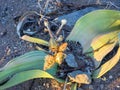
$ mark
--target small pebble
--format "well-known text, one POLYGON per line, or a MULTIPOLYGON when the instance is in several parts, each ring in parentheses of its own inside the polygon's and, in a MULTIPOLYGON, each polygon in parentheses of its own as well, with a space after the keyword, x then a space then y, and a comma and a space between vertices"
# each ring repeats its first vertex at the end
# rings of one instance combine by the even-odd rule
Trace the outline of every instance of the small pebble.
POLYGON ((112 79, 114 77, 111 75, 110 74, 109 79, 112 79))
POLYGON ((120 88, 120 86, 118 85, 115 87, 120 88))
POLYGON ((47 84, 43 83, 43 87, 44 86, 47 84))
POLYGON ((0 37, 1 35, 2 37, 6 35, 7 33, 8 32, 4 31, 0 33, 0 37))
POLYGON ((65 60, 69 67, 78 67, 78 65, 76 61, 75 62, 75 58, 73 54, 69 54, 67 55, 65 60))
POLYGON ((104 84, 101 84, 100 86, 101 90, 103 90, 104 86, 104 84))
POLYGON ((48 83, 46 83, 46 87, 49 88, 50 88, 50 84, 48 83))
POLYGON ((30 43, 29 46, 31 49, 33 46, 33 44, 30 43))
POLYGON ((93 85, 89 85, 89 90, 93 90, 93 88, 94 90, 93 85))
POLYGON ((14 50, 18 48, 16 47, 12 47, 15 49, 14 50))

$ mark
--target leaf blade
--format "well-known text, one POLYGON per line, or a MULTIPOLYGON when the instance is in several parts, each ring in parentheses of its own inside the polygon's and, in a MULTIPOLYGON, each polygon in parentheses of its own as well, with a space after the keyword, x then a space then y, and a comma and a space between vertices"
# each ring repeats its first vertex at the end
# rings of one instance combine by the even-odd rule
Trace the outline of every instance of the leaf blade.
POLYGON ((55 78, 46 72, 41 70, 30 70, 28 71, 24 71, 16 74, 6 83, 0 86, 0 89, 5 89, 10 87, 21 83, 28 80, 36 78, 55 78))
POLYGON ((91 44, 91 48, 92 46, 94 53, 93 51, 93 56, 91 56, 95 58, 94 62, 95 64, 96 69, 98 66, 99 66, 102 60, 115 46, 118 41, 118 34, 120 30, 116 31, 103 35, 99 35, 101 36, 94 38, 91 44))
POLYGON ((72 83, 71 88, 71 90, 77 90, 77 83, 72 83))
POLYGON ((21 39, 34 43, 36 43, 47 46, 50 44, 48 42, 42 39, 37 38, 26 35, 25 35, 21 37, 21 39))
POLYGON ((38 69, 43 69, 44 57, 46 54, 44 52, 38 51, 33 51, 28 53, 27 53, 10 61, 2 68, 0 68, 0 83, 4 80, 8 78, 10 76, 18 72, 26 70, 35 69, 40 68, 38 69))
POLYGON ((116 65, 120 58, 120 47, 119 47, 116 55, 104 64, 98 69, 93 72, 93 78, 99 78, 100 77, 107 72, 116 65))
MULTIPOLYGON (((111 29, 107 30, 107 29, 111 27, 111 24, 113 28, 114 25, 112 24, 116 22, 116 20, 120 19, 120 13, 119 11, 109 10, 97 10, 92 12, 88 14, 87 14, 78 20, 75 25, 72 31, 68 37, 67 36, 67 40, 78 41, 82 44, 84 52, 88 52, 87 51, 90 47, 91 42, 93 39, 95 37, 100 34, 104 34, 115 30, 109 30, 111 29), (83 38, 80 38, 81 37, 83 38)), ((119 25, 120 25, 120 23, 116 24, 119 25)))

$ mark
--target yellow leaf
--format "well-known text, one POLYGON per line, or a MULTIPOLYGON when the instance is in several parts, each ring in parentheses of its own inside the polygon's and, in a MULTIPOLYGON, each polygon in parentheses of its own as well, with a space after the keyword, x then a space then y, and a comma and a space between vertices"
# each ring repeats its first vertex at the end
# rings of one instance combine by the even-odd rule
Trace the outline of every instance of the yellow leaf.
POLYGON ((118 34, 120 30, 118 31, 116 31, 103 35, 100 36, 95 38, 92 42, 91 46, 93 49, 94 53, 93 57, 94 55, 95 60, 94 61, 96 69, 100 64, 102 60, 114 47, 118 41, 118 34))
POLYGON ((117 26, 119 26, 120 24, 120 20, 116 20, 116 22, 111 25, 110 28, 117 26))
POLYGON ((43 45, 48 46, 48 42, 44 40, 37 38, 32 37, 27 35, 25 35, 20 38, 22 39, 30 42, 37 43, 43 45))
POLYGON ((93 78, 99 78, 100 77, 111 69, 116 65, 120 58, 120 47, 119 47, 117 52, 116 55, 104 64, 98 69, 94 71, 93 76, 93 78))

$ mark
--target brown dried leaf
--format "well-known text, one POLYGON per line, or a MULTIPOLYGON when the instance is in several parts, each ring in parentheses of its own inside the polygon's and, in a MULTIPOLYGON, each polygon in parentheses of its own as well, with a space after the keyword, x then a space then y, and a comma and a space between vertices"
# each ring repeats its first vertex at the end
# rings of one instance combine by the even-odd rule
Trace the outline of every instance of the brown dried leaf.
POLYGON ((91 79, 89 75, 89 74, 86 73, 79 70, 75 71, 74 71, 70 73, 68 73, 68 77, 69 77, 71 81, 81 84, 90 84, 91 83, 91 79))

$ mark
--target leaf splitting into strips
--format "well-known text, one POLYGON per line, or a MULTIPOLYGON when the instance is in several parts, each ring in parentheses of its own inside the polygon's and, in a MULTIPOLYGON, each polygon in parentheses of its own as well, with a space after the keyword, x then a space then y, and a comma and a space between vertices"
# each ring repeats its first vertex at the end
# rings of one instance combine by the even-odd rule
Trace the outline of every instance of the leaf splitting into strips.
POLYGON ((91 57, 94 57, 94 61, 96 69, 98 67, 99 67, 100 64, 104 57, 114 48, 118 41, 118 34, 120 31, 120 30, 116 31, 103 35, 99 35, 101 36, 94 38, 91 44, 91 48, 92 46, 94 53, 93 51, 93 56, 91 57))
POLYGON ((102 76, 111 69, 117 64, 120 58, 120 47, 119 47, 117 52, 115 56, 108 61, 99 68, 93 72, 93 78, 100 78, 102 76))

